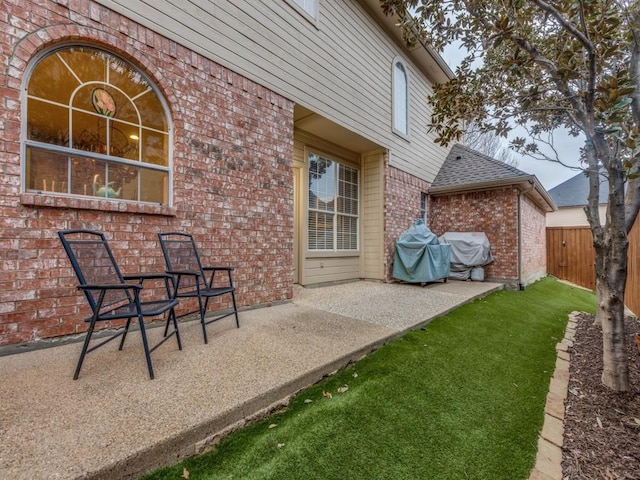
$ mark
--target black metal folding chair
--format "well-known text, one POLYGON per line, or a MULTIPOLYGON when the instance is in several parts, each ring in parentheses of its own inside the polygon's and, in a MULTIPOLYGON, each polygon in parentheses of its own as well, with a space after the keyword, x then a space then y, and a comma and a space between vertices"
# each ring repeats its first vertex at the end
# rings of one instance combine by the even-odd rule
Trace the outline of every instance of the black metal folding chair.
POLYGON ((119 269, 112 252, 103 233, 89 230, 65 230, 58 233, 79 282, 78 289, 83 291, 92 311, 92 316, 85 320, 90 323, 73 379, 78 378, 86 354, 121 336, 119 350, 122 350, 132 319, 137 318, 141 334, 150 378, 154 379, 154 375, 150 353, 175 334, 179 350, 182 348, 174 307, 179 303, 171 294, 170 287, 171 276, 163 273, 151 274, 123 275, 119 269), (89 347, 96 323, 100 321, 118 320, 127 319, 124 328, 96 345, 89 347), (163 339, 150 349, 143 318, 163 315, 168 312, 163 339), (140 295, 144 280, 164 279, 167 295, 167 299, 140 301, 140 295), (173 323, 173 330, 169 332, 170 323, 173 323), (128 283, 127 281, 137 280, 137 283, 128 283))
POLYGON ((208 342, 206 325, 235 314, 236 327, 239 327, 238 313, 232 276, 233 267, 203 267, 192 235, 184 233, 169 232, 158 234, 166 264, 167 272, 174 278, 174 298, 197 298, 198 309, 180 314, 179 318, 199 312, 205 345, 208 342), (208 305, 211 298, 230 294, 233 306, 232 311, 219 314, 210 319, 205 318, 208 305), (216 284, 215 272, 227 272, 226 278, 221 279, 223 284, 216 284))

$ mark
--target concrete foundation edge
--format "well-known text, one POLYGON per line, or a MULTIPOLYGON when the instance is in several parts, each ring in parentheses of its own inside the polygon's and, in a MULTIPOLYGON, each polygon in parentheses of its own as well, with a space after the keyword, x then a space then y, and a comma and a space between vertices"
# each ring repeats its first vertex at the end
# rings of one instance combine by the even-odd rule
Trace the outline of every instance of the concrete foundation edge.
POLYGON ((363 347, 358 350, 311 371, 285 384, 268 391, 261 395, 223 413, 148 449, 135 453, 127 459, 95 472, 87 474, 81 478, 88 480, 136 479, 149 472, 162 466, 169 466, 189 457, 209 451, 226 436, 247 425, 257 421, 286 406, 294 395, 355 362, 389 342, 401 336, 403 332, 398 332, 363 347))

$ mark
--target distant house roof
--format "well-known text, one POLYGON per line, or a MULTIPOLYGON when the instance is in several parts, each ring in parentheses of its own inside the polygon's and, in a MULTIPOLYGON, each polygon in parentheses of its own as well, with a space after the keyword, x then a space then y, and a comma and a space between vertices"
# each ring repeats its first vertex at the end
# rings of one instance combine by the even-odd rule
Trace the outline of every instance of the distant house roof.
POLYGON ((524 172, 519 169, 469 148, 460 144, 455 144, 452 148, 430 188, 429 192, 434 196, 471 191, 475 191, 504 186, 515 185, 532 197, 544 211, 556 211, 555 203, 535 176, 524 172))
MULTIPOLYGON (((573 207, 586 205, 589 193, 589 182, 586 173, 582 172, 549 190, 549 195, 551 196, 558 207, 573 207)), ((601 178, 599 194, 599 204, 606 204, 609 190, 608 184, 602 174, 601 178)))

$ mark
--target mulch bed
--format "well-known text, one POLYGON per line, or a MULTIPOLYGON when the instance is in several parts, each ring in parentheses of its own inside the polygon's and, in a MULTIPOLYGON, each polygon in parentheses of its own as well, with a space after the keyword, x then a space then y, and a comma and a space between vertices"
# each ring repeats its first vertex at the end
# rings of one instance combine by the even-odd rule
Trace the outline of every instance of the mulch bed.
POLYGON ((578 319, 576 334, 571 353, 569 392, 566 403, 565 428, 562 463, 564 480, 594 480, 598 479, 613 480, 640 480, 640 358, 634 335, 640 332, 640 321, 626 321, 626 339, 629 358, 630 380, 633 391, 625 393, 613 393, 601 384, 602 360, 602 340, 601 327, 593 325, 594 319, 592 315, 581 314, 578 319))

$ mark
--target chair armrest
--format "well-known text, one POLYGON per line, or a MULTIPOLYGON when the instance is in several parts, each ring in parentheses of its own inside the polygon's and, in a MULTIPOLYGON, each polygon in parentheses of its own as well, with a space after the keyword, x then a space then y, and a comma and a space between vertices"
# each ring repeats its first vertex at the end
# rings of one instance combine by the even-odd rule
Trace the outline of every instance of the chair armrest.
POLYGON ((235 269, 235 267, 227 266, 218 266, 214 267, 203 267, 203 270, 208 271, 234 271, 235 269))
POLYGON ((167 271, 166 273, 173 276, 174 275, 186 275, 197 276, 201 276, 201 273, 197 271, 187 271, 185 270, 181 271, 177 271, 173 270, 171 271, 167 271))
POLYGON ((123 275, 124 280, 137 280, 158 279, 171 278, 171 275, 167 273, 142 273, 138 274, 123 275))
POLYGON ((97 284, 93 285, 89 284, 90 285, 79 285, 77 288, 81 290, 114 290, 135 289, 139 290, 143 287, 139 284, 97 284))

